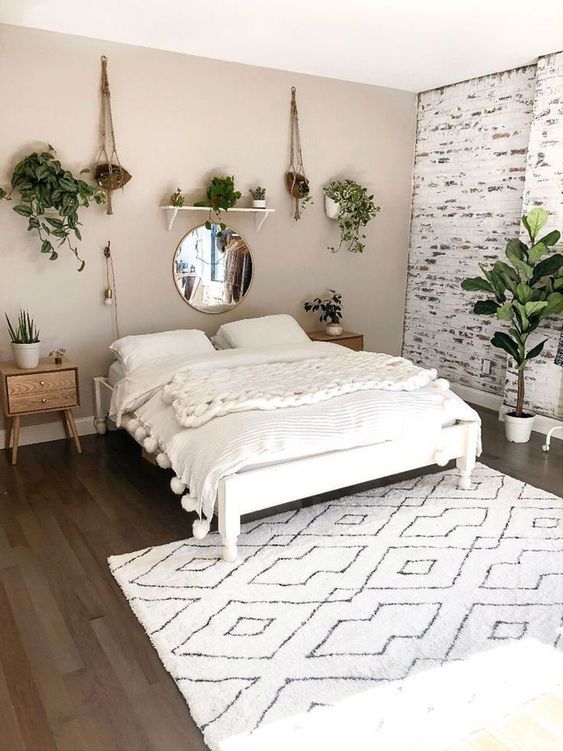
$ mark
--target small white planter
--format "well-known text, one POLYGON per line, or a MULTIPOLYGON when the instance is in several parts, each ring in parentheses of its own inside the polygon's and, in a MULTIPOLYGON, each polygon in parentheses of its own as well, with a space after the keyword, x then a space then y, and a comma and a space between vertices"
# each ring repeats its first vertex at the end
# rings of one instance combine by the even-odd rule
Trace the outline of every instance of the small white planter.
POLYGON ((254 208, 261 209, 266 208, 266 200, 264 199, 258 200, 260 199, 253 199, 252 202, 252 208, 254 208))
POLYGON ((511 442, 524 443, 529 441, 535 417, 534 415, 523 417, 517 417, 506 413, 504 417, 505 423, 505 435, 507 440, 511 442))
POLYGON ((326 326, 326 333, 330 336, 338 336, 342 334, 343 328, 341 324, 329 323, 326 326))
POLYGON ((330 196, 325 195, 325 212, 328 218, 335 220, 338 218, 340 211, 340 204, 329 197, 330 196))
POLYGON ((29 369, 38 367, 40 356, 40 342, 27 344, 15 343, 11 343, 12 350, 17 367, 23 369, 29 369))

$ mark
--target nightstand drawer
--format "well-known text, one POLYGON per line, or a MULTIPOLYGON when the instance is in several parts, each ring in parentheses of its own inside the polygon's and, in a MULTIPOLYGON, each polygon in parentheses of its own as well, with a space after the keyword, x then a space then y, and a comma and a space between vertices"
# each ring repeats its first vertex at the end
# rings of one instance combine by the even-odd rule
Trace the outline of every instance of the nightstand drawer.
POLYGON ((355 351, 363 351, 363 337, 361 334, 360 336, 352 337, 338 340, 336 343, 355 351))
POLYGON ((75 406, 77 402, 76 371, 72 369, 53 372, 16 375, 6 377, 6 388, 8 412, 12 414, 62 408, 75 406))

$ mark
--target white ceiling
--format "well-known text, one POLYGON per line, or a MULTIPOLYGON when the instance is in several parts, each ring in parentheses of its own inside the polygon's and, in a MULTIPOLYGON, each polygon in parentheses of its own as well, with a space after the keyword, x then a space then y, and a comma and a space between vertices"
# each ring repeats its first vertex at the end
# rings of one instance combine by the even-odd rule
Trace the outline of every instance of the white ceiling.
POLYGON ((563 0, 0 0, 0 22, 233 61, 415 91, 421 91, 478 76, 532 63, 539 55, 563 49, 563 0))

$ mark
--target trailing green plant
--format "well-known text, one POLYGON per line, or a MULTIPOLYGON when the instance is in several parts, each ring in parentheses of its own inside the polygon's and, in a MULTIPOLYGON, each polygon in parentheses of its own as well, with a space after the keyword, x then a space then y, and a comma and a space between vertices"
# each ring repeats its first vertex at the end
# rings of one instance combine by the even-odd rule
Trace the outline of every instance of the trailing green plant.
POLYGON ((20 310, 16 325, 12 324, 7 314, 4 315, 6 319, 11 342, 15 344, 26 344, 37 343, 40 341, 39 336, 39 331, 29 313, 24 310, 20 310))
POLYGON ((207 191, 207 201, 195 202, 195 206, 210 207, 209 218, 205 223, 206 229, 211 229, 212 223, 218 223, 221 230, 220 235, 226 228, 226 224, 220 221, 220 211, 226 211, 233 207, 241 196, 241 193, 235 189, 234 176, 220 177, 214 176, 207 191), (218 222, 213 221, 213 213, 218 218, 218 222))
MULTIPOLYGON (((85 267, 85 261, 80 258, 75 240, 81 241, 79 209, 88 206, 92 200, 99 204, 105 200, 105 191, 75 177, 70 170, 64 169, 59 160, 55 156, 56 152, 52 146, 48 144, 48 151, 30 153, 17 164, 12 175, 10 191, 0 190, 0 198, 10 199, 15 190, 20 193, 20 202, 12 209, 28 220, 28 231, 37 231, 41 244, 41 253, 47 254, 50 260, 57 260, 58 254, 54 246, 60 247, 65 243, 79 262, 79 272, 85 267)), ((90 171, 82 170, 81 174, 90 171)))
POLYGON ((505 251, 508 263, 499 260, 490 269, 479 263, 483 276, 467 278, 460 285, 467 291, 487 293, 491 296, 474 303, 473 311, 480 315, 490 315, 510 324, 508 331, 496 331, 491 340, 492 345, 503 350, 514 360, 517 371, 517 400, 514 416, 523 417, 525 386, 524 372, 530 361, 540 355, 547 339, 528 349, 528 338, 546 317, 561 314, 563 310, 563 254, 549 251, 558 242, 561 236, 559 230, 554 230, 537 240, 538 234, 548 221, 548 211, 538 206, 521 218, 529 239, 526 243, 517 238, 509 240, 505 251))
POLYGON ((169 199, 169 205, 175 207, 180 207, 184 206, 185 202, 185 198, 182 194, 180 186, 176 191, 172 193, 169 199))
POLYGON ((348 251, 362 253, 366 247, 362 241, 367 237, 360 231, 380 212, 380 207, 375 205, 373 195, 369 195, 366 188, 353 180, 347 179, 341 181, 333 181, 323 188, 324 194, 340 205, 337 221, 340 231, 340 242, 337 247, 329 246, 329 250, 333 253, 337 253, 344 244, 348 251))
POLYGON ((253 200, 265 200, 266 192, 266 188, 259 186, 255 188, 250 188, 249 191, 253 200))
POLYGON ((322 311, 319 320, 322 322, 330 322, 338 325, 342 318, 342 295, 333 289, 330 289, 331 296, 323 300, 317 297, 312 301, 304 303, 304 309, 308 312, 315 312, 322 311))

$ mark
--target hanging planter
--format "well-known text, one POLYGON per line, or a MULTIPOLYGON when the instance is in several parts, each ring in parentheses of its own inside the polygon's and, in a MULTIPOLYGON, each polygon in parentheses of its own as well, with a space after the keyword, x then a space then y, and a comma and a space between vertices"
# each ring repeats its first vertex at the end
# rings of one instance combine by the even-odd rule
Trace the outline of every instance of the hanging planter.
POLYGON ((296 89, 292 86, 291 91, 290 119, 291 123, 290 148, 290 162, 285 178, 287 190, 294 199, 295 203, 294 217, 296 221, 300 219, 303 210, 305 206, 311 199, 309 181, 306 176, 303 163, 297 106, 296 101, 296 89))
POLYGON ((125 169, 121 165, 117 151, 111 106, 111 95, 107 70, 107 57, 102 55, 101 60, 101 143, 96 162, 94 173, 95 181, 106 191, 107 201, 107 215, 113 214, 112 199, 112 191, 124 188, 131 178, 131 174, 125 169))
MULTIPOLYGON (((104 191, 73 175, 71 171, 62 166, 53 147, 49 144, 46 151, 29 153, 16 166, 12 176, 10 194, 0 188, 0 198, 11 200, 13 192, 18 192, 21 200, 13 207, 14 211, 28 221, 28 231, 38 232, 40 252, 48 256, 51 261, 57 260, 59 247, 66 246, 74 255, 78 263, 78 271, 83 270, 85 263, 79 253, 78 244, 81 240, 79 213, 83 207, 88 207, 92 201, 99 204, 107 199, 104 191)), ((81 173, 89 173, 88 168, 81 173)))
POLYGON ((337 247, 329 246, 329 250, 335 254, 344 244, 349 252, 362 253, 365 248, 363 241, 366 236, 362 232, 363 228, 376 216, 381 209, 373 203, 373 195, 368 195, 367 188, 352 180, 346 179, 342 181, 333 181, 324 187, 325 201, 325 211, 330 218, 337 220, 340 231, 340 242, 337 247))
POLYGON ((329 196, 325 194, 325 210, 326 216, 330 219, 334 220, 338 219, 340 211, 340 203, 336 201, 329 196))

